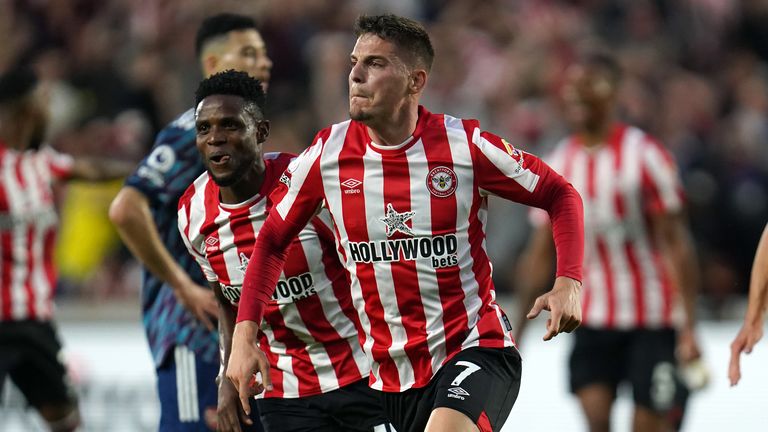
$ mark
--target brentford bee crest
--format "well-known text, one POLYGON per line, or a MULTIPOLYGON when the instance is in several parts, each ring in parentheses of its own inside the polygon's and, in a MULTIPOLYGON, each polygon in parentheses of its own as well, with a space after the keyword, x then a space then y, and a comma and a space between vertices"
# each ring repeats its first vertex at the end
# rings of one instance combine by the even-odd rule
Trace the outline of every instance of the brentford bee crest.
POLYGON ((447 167, 443 166, 440 166, 432 169, 429 173, 426 180, 427 186, 431 194, 441 198, 450 196, 455 192, 458 181, 457 177, 454 171, 447 167))

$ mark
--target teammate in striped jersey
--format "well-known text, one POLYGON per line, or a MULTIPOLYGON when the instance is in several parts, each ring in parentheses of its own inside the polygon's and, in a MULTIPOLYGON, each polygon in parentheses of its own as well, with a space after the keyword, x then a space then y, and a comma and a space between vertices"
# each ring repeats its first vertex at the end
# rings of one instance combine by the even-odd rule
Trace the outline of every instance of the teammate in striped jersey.
MULTIPOLYGON (((194 112, 191 108, 165 127, 158 135, 151 151, 138 165, 112 203, 110 217, 128 248, 144 266, 142 289, 142 308, 143 322, 156 371, 158 394, 161 406, 159 431, 193 431, 215 428, 216 413, 227 418, 234 416, 239 404, 217 404, 218 391, 228 391, 229 382, 222 382, 220 390, 215 381, 219 368, 218 334, 213 321, 217 314, 217 303, 194 259, 188 254, 177 229, 176 203, 189 185, 205 170, 195 145, 194 112)), ((229 69, 245 71, 267 85, 272 65, 264 42, 252 17, 223 13, 206 18, 198 29, 195 44, 202 72, 206 76, 229 69)), ((250 429, 261 430, 257 421, 250 429)))
POLYGON ((418 103, 427 82, 434 53, 427 32, 416 22, 392 15, 360 17, 356 24, 357 43, 351 55, 350 88, 350 120, 320 131, 313 144, 288 169, 275 197, 276 203, 260 231, 245 277, 227 375, 239 386, 241 397, 247 396, 249 378, 259 370, 267 388, 271 386, 265 357, 253 342, 286 257, 290 241, 322 207, 330 212, 339 253, 350 276, 352 297, 362 325, 363 348, 371 363, 370 387, 382 391, 385 412, 398 431, 499 431, 504 423, 519 392, 521 364, 506 316, 496 302, 484 241, 488 194, 547 209, 552 216, 558 252, 558 274, 553 290, 540 298, 532 313, 551 310, 545 340, 578 327, 580 317, 579 296, 583 247, 582 210, 579 195, 564 179, 532 155, 516 149, 498 136, 481 130, 477 121, 430 113, 418 103))
POLYGON ((742 352, 749 354, 762 337, 766 311, 768 307, 768 224, 761 237, 753 262, 749 293, 748 309, 741 329, 731 344, 731 355, 728 374, 731 385, 735 386, 741 378, 740 357, 742 352))
POLYGON ((37 149, 44 135, 46 112, 44 92, 36 91, 37 79, 30 70, 17 69, 0 76, 0 391, 7 375, 24 394, 29 404, 36 408, 52 431, 70 431, 76 429, 80 421, 76 398, 61 357, 61 347, 53 321, 53 299, 56 282, 53 254, 58 221, 54 200, 53 182, 75 179, 96 181, 113 179, 128 175, 131 167, 121 162, 72 157, 58 152, 47 146, 37 149))
MULTIPOLYGON (((360 325, 352 303, 346 275, 337 255, 329 215, 323 211, 305 226, 291 242, 288 259, 267 307, 264 321, 259 333, 259 344, 266 354, 272 371, 273 386, 257 401, 262 422, 267 431, 360 431, 387 430, 378 394, 366 385, 370 367, 357 339, 360 325)), ((179 230, 190 253, 199 263, 219 301, 219 327, 223 350, 222 367, 226 365, 230 352, 231 336, 244 275, 256 238, 276 196, 269 197, 270 192, 286 179, 282 174, 296 156, 283 153, 262 154, 262 144, 268 136, 269 122, 264 117, 264 96, 258 81, 241 72, 229 71, 212 76, 201 82, 196 95, 197 108, 196 115, 197 146, 207 169, 189 188, 179 201, 179 230)), ((227 403, 237 403, 237 393, 231 392, 227 403)), ((223 426, 237 423, 237 417, 223 420, 223 426)))
MULTIPOLYGON (((570 360, 570 387, 580 400, 591 431, 609 431, 611 409, 619 382, 631 382, 635 405, 634 430, 660 431, 679 426, 688 392, 677 373, 678 360, 686 365, 700 356, 694 333, 694 312, 695 292, 698 282, 696 260, 689 232, 683 217, 683 196, 675 162, 659 142, 639 129, 615 121, 614 103, 621 72, 614 59, 601 54, 589 54, 568 69, 562 92, 566 117, 575 131, 555 149, 549 162, 570 181, 583 197, 585 213, 585 273, 581 328, 577 330, 570 360)), ((532 220, 538 227, 521 263, 525 269, 521 292, 530 302, 537 290, 546 286, 551 259, 550 230, 545 213, 533 211, 532 220)))

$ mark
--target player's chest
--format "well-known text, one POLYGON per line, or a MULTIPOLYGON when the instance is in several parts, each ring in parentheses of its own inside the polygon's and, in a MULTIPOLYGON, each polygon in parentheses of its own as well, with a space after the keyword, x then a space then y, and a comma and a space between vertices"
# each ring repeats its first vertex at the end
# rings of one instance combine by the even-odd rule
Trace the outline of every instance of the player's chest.
POLYGON ((424 153, 385 157, 369 153, 361 156, 340 158, 337 172, 323 174, 327 204, 344 233, 353 238, 388 239, 395 237, 420 237, 460 230, 470 219, 476 197, 475 177, 471 160, 448 157, 428 157, 424 153))

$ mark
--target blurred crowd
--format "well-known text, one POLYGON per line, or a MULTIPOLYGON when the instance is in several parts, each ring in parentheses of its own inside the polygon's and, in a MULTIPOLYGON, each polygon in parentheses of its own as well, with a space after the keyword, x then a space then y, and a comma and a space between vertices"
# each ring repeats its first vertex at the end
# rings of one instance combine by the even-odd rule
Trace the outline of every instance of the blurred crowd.
MULTIPOLYGON (((728 314, 727 304, 746 293, 752 256, 768 213, 768 2, 760 0, 285 0, 248 0, 1 0, 0 11, 0 72, 20 63, 35 66, 50 97, 49 142, 62 151, 139 160, 150 147, 156 131, 190 106, 201 72, 194 51, 194 33, 201 20, 212 13, 231 11, 255 16, 274 63, 268 99, 268 115, 273 125, 266 149, 297 152, 306 147, 317 129, 346 118, 349 53, 355 41, 350 28, 357 14, 390 12, 411 17, 427 24, 437 53, 424 103, 432 111, 480 119, 485 128, 536 154, 545 155, 567 132, 560 110, 558 92, 566 66, 582 50, 596 48, 614 53, 625 70, 619 103, 621 118, 656 135, 676 156, 688 197, 688 209, 702 270, 702 309, 715 318, 728 314)), ((58 256, 63 294, 85 298, 135 296, 139 287, 136 265, 121 246, 105 215, 109 203, 120 183, 108 185, 74 184, 62 193, 62 224, 58 256)), ((528 232, 525 210, 495 200, 491 205, 488 247, 496 265, 498 290, 515 290, 513 264, 528 232)))

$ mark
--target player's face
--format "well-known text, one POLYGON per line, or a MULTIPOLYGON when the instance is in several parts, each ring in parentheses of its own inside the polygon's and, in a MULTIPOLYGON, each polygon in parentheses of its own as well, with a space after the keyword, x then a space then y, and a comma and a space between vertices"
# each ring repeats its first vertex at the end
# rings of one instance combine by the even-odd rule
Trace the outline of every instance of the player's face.
POLYGON ((350 57, 352 68, 349 75, 350 118, 359 121, 367 121, 384 118, 391 118, 406 101, 409 94, 408 89, 409 76, 407 67, 397 54, 397 49, 395 45, 372 34, 364 34, 358 39, 350 57))
POLYGON ((270 72, 273 64, 267 53, 266 45, 259 32, 252 29, 247 30, 233 31, 228 33, 228 38, 224 50, 219 59, 216 72, 221 72, 230 69, 246 72, 254 78, 260 80, 265 91, 270 78, 270 72))
POLYGON ((612 109, 615 92, 615 84, 608 78, 608 73, 597 68, 586 65, 575 65, 567 70, 565 83, 562 89, 562 97, 564 105, 565 116, 571 127, 577 130, 588 129, 594 129, 600 126, 602 122, 608 120, 612 109))
POLYGON ((262 144, 266 139, 269 129, 269 122, 255 119, 246 109, 242 98, 231 95, 213 95, 203 99, 197 107, 196 116, 196 144, 206 167, 213 180, 221 187, 228 187, 238 182, 255 166, 263 164, 262 153, 262 144))

